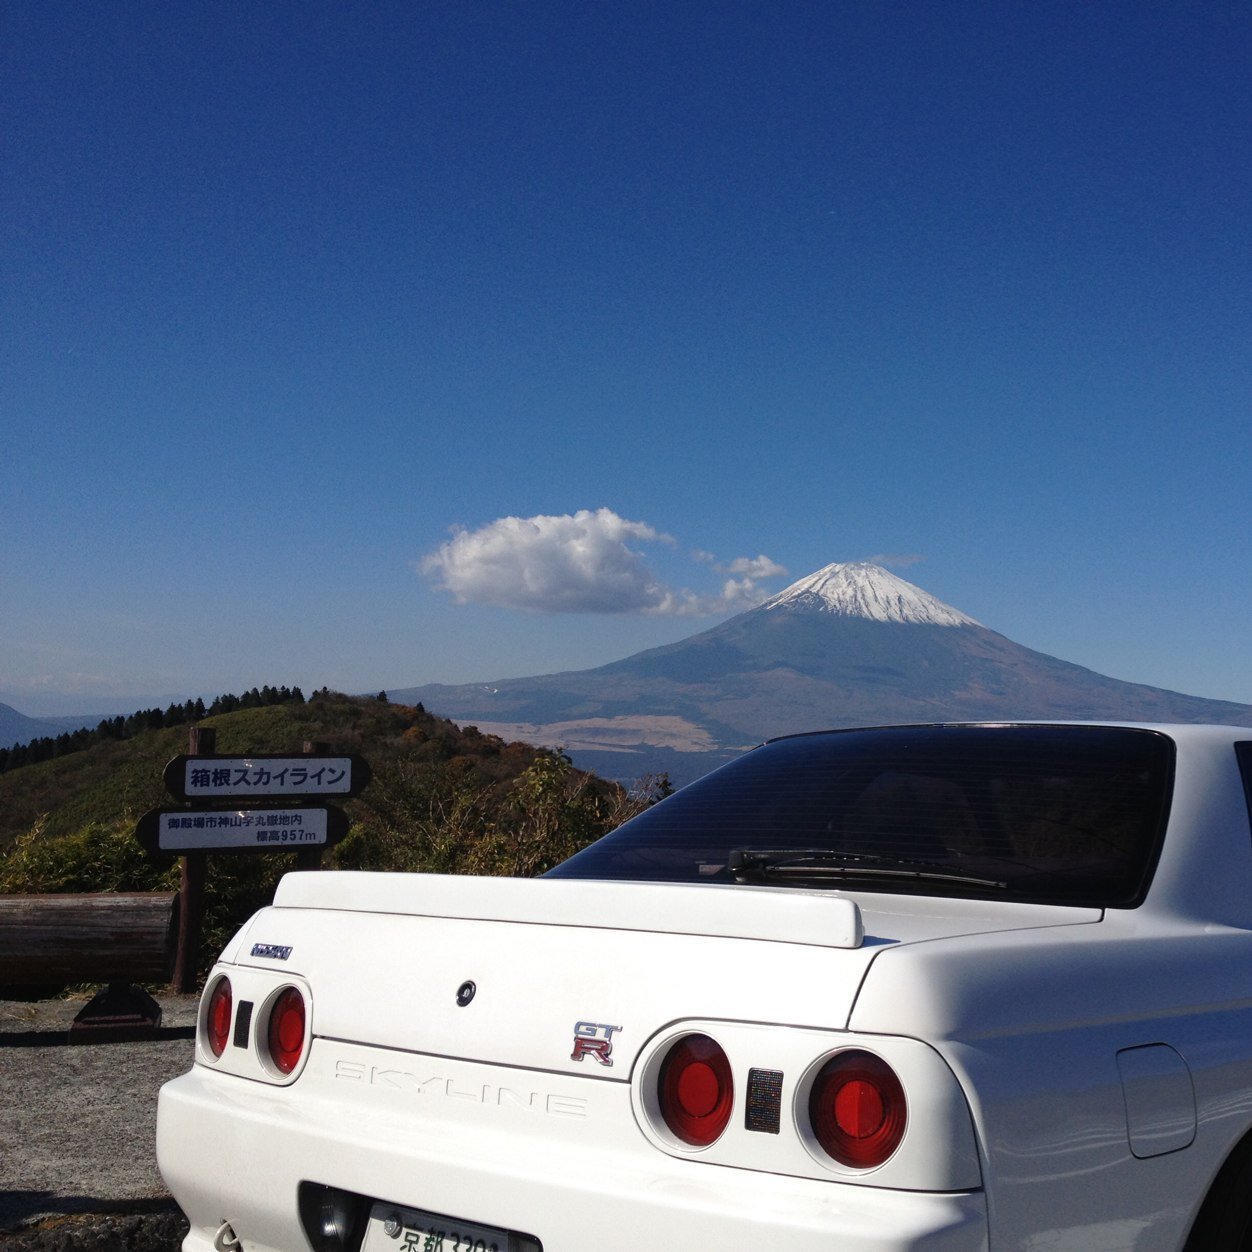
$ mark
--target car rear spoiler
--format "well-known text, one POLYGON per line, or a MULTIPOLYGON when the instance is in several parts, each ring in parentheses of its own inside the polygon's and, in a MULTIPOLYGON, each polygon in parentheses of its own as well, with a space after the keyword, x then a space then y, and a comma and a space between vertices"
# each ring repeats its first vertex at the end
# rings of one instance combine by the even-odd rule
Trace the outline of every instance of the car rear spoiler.
POLYGON ((661 883, 556 879, 523 879, 354 871, 289 872, 280 882, 274 898, 274 907, 377 913, 752 939, 850 949, 859 948, 865 938, 861 912, 856 901, 833 893, 747 885, 661 883))

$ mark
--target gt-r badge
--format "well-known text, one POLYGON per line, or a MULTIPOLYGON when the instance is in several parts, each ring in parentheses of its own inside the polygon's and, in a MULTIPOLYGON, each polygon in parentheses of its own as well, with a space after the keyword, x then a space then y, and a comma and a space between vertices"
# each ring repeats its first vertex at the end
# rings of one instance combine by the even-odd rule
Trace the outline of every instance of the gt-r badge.
POLYGON ((612 1056, 612 1035, 623 1030, 620 1026, 582 1021, 575 1023, 574 1032, 573 1050, 570 1060, 580 1061, 586 1056, 590 1056, 603 1065, 611 1067, 613 1063, 612 1056))

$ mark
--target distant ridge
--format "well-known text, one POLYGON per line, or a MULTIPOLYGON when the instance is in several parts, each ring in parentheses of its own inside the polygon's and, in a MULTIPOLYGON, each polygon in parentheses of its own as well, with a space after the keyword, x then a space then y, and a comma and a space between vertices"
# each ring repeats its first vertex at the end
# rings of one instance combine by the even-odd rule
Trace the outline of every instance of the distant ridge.
POLYGON ((0 748, 7 748, 39 738, 58 735, 67 729, 67 722, 72 722, 75 726, 79 724, 77 719, 41 719, 28 716, 20 712, 8 704, 0 703, 0 748))
POLYGON ((595 669, 458 686, 431 685, 389 690, 393 699, 422 703, 433 712, 511 738, 566 747, 577 764, 615 778, 630 778, 665 769, 676 782, 686 782, 764 739, 781 734, 849 725, 967 720, 1132 720, 1252 725, 1252 707, 1124 682, 1021 646, 877 565, 838 562, 808 575, 755 608, 677 643, 648 650, 595 669))

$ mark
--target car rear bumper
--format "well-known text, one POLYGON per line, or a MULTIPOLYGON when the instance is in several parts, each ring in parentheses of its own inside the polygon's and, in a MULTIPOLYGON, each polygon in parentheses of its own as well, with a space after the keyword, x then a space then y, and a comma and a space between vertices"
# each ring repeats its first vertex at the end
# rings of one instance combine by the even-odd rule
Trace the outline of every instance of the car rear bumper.
POLYGON ((544 1252, 620 1252, 685 1247, 803 1252, 901 1252, 905 1249, 950 1252, 988 1248, 986 1209, 982 1192, 912 1192, 737 1169, 667 1156, 648 1145, 633 1121, 627 1083, 561 1079, 549 1090, 543 1074, 498 1074, 487 1084, 451 1062, 421 1071, 413 1059, 368 1071, 368 1083, 353 1061, 328 1064, 336 1046, 317 1041, 323 1056, 292 1087, 275 1087, 197 1067, 161 1089, 158 1124, 158 1160, 167 1184, 192 1224, 183 1252, 210 1252, 216 1231, 227 1221, 249 1252, 301 1252, 308 1247, 298 1217, 297 1193, 300 1182, 324 1184, 382 1201, 530 1234, 541 1241, 544 1252))

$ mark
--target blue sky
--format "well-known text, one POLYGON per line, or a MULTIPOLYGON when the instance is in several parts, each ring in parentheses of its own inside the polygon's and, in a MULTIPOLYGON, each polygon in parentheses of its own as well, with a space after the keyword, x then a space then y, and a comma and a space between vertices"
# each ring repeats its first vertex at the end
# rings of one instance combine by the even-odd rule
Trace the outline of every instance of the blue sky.
POLYGON ((1252 11, 1243 3, 736 3, 74 4, 10 0, 0 23, 0 698, 27 713, 93 711, 145 699, 286 683, 362 690, 579 669, 687 635, 828 562, 888 556, 896 572, 1018 642, 1128 680, 1252 703, 1252 114, 1252 11))

